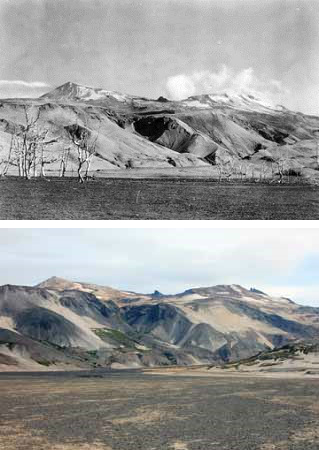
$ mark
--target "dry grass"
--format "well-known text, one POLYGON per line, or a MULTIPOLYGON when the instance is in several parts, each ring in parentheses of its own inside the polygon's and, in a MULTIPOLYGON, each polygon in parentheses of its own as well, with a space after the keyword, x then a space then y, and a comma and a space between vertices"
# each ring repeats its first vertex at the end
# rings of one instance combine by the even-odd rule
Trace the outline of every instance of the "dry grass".
POLYGON ((243 432, 254 434, 258 430, 258 437, 250 442, 251 447, 260 450, 299 450, 319 440, 319 412, 316 380, 309 387, 308 380, 284 383, 280 381, 242 378, 236 379, 177 377, 173 378, 145 376, 126 378, 119 375, 100 379, 66 378, 49 378, 7 379, 0 381, 0 403, 6 407, 0 411, 0 450, 130 450, 139 448, 149 450, 185 450, 213 448, 227 450, 227 442, 216 424, 225 428, 226 438, 239 438, 239 449, 244 450, 246 444, 240 438, 243 432), (271 432, 264 432, 263 423, 269 423, 273 427, 271 432), (232 411, 238 409, 233 424, 232 411), (236 428, 237 419, 241 421, 242 426, 236 428), (219 414, 225 418, 219 423, 219 414), (261 447, 253 446, 256 441, 261 447))
POLYGON ((36 435, 34 432, 30 432, 23 423, 13 425, 11 421, 0 425, 0 450, 15 450, 20 447, 21 444, 25 442, 29 449, 54 450, 112 450, 110 447, 98 441, 95 441, 91 443, 71 442, 56 444, 48 441, 43 434, 36 435))
POLYGON ((176 442, 172 444, 172 449, 175 450, 188 450, 188 447, 186 443, 180 441, 176 441, 176 442))
POLYGON ((121 417, 111 420, 112 424, 119 425, 132 424, 136 424, 142 426, 146 426, 153 422, 156 422, 162 419, 167 417, 168 412, 166 410, 162 409, 153 410, 153 408, 142 407, 135 410, 133 416, 121 417))

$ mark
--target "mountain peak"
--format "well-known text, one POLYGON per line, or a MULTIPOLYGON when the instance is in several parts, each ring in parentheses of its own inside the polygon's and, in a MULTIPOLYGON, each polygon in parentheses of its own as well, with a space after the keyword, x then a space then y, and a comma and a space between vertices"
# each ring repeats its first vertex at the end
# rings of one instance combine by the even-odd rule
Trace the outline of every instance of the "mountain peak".
POLYGON ((158 290, 154 290, 154 291, 151 295, 151 297, 156 299, 160 298, 165 297, 165 295, 159 291, 158 290))
POLYGON ((49 288, 56 289, 63 288, 72 284, 73 284, 73 282, 69 280, 65 279, 61 277, 55 276, 53 276, 43 281, 36 285, 36 287, 49 288))
POLYGON ((181 101, 182 103, 188 106, 194 106, 204 108, 208 108, 220 106, 248 111, 273 113, 275 111, 281 111, 283 108, 274 106, 271 102, 263 98, 254 92, 238 92, 229 90, 229 91, 212 92, 208 94, 195 95, 181 101))
POLYGON ((68 88, 66 87, 70 88, 82 86, 83 85, 70 81, 67 82, 61 85, 54 89, 59 89, 68 88))
POLYGON ((239 301, 262 305, 279 304, 283 305, 294 304, 293 301, 284 297, 278 297, 269 295, 257 289, 253 288, 248 289, 238 284, 218 284, 220 285, 192 288, 175 295, 182 301, 188 301, 191 297, 191 301, 198 301, 210 299, 216 299, 228 302, 229 301, 239 301))
POLYGON ((64 278, 57 276, 52 276, 47 279, 42 282, 56 281, 54 282, 65 281, 63 282, 67 281, 70 282, 70 281, 64 278))
POLYGON ((129 101, 134 97, 129 95, 123 94, 115 91, 111 91, 100 88, 95 88, 88 86, 68 81, 62 85, 57 87, 51 91, 41 96, 40 98, 48 98, 57 100, 86 101, 99 101, 124 102, 129 101))
POLYGON ((59 99, 63 98, 68 99, 74 99, 80 96, 81 96, 81 92, 83 92, 83 90, 93 90, 95 89, 85 86, 69 81, 57 87, 51 91, 41 96, 40 98, 55 98, 59 99))

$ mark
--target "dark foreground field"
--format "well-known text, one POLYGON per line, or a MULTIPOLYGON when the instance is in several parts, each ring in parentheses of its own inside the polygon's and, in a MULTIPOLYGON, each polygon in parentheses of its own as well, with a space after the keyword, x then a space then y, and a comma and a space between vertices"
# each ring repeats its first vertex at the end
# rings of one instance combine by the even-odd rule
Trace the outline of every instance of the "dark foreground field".
POLYGON ((0 220, 39 219, 79 219, 83 220, 96 219, 116 220, 121 219, 235 219, 279 219, 283 220, 304 219, 319 219, 319 187, 307 185, 295 184, 282 185, 229 183, 220 184, 216 181, 192 179, 100 179, 81 185, 74 179, 31 180, 27 181, 15 178, 0 179, 0 220))
POLYGON ((272 379, 163 376, 121 372, 94 378, 77 374, 18 376, 0 375, 0 450, 162 450, 275 450, 319 450, 319 380, 284 380, 272 379))

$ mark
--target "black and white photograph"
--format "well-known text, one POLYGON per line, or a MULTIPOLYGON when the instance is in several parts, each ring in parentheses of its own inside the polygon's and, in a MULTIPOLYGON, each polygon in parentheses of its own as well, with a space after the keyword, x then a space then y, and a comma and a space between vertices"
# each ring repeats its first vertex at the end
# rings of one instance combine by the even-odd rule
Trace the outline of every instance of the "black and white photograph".
POLYGON ((158 220, 319 219, 319 12, 317 0, 14 0, 0 0, 0 220, 158 220))

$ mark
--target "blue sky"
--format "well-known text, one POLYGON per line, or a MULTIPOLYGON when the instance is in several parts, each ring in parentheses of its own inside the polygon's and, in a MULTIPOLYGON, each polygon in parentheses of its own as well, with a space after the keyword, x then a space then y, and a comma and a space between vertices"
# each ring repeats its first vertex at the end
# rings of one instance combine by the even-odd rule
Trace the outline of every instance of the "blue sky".
POLYGON ((176 293, 192 287, 207 286, 218 284, 240 284, 247 288, 255 287, 271 294, 289 297, 298 303, 319 306, 319 283, 318 279, 319 257, 319 229, 287 229, 251 228, 223 229, 217 228, 203 229, 193 228, 187 229, 167 228, 155 229, 127 228, 115 229, 111 228, 97 229, 21 229, 0 229, 0 285, 5 283, 32 285, 54 275, 78 281, 84 281, 142 292, 151 292, 156 289, 166 293, 176 293))
POLYGON ((11 96, 37 96, 67 81, 140 95, 155 97, 166 95, 171 98, 228 89, 260 92, 276 103, 281 103, 292 109, 315 114, 319 113, 319 10, 316 0, 115 0, 0 0, 0 97, 11 96))

